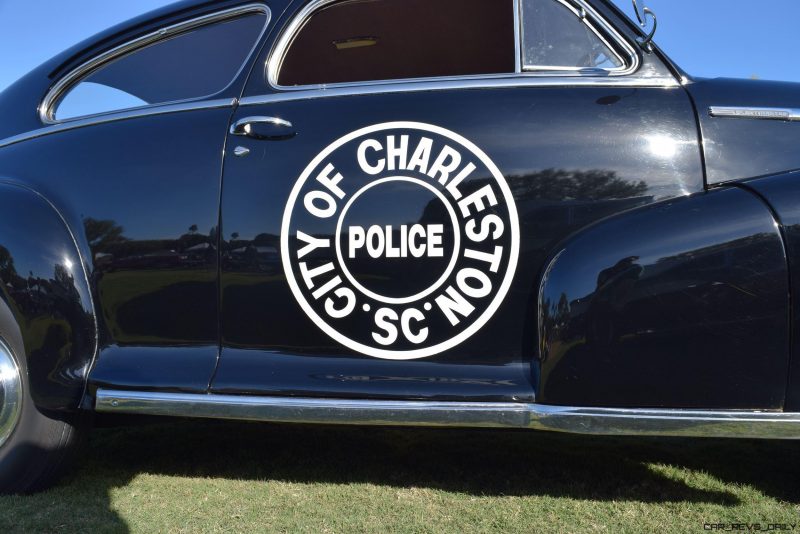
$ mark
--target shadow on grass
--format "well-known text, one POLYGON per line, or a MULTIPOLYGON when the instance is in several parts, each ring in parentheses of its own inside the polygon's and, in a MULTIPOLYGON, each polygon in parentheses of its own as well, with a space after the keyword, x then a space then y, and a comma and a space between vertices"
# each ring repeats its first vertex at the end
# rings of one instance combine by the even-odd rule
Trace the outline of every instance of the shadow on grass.
POLYGON ((735 493, 717 484, 707 484, 721 489, 694 487, 653 464, 702 471, 724 483, 752 486, 765 495, 785 502, 800 503, 800 455, 794 442, 596 437, 517 431, 389 428, 286 425, 200 420, 116 419, 133 425, 95 428, 80 464, 58 487, 43 495, 0 498, 5 525, 30 525, 25 530, 36 531, 38 513, 52 526, 52 518, 63 517, 75 529, 83 528, 79 518, 85 517, 113 532, 128 531, 128 527, 109 502, 116 488, 124 487, 138 474, 217 478, 240 480, 341 484, 364 483, 401 488, 420 487, 477 496, 547 496, 583 500, 652 503, 706 503, 732 507, 740 502, 735 493), (26 521, 15 523, 14 513, 26 521))
POLYGON ((732 492, 697 489, 652 469, 649 464, 661 464, 706 472, 724 482, 750 485, 767 495, 786 502, 800 502, 800 459, 796 442, 596 437, 520 431, 429 429, 289 425, 195 420, 156 421, 134 426, 95 429, 85 459, 67 484, 81 485, 81 472, 105 471, 112 486, 122 486, 139 472, 177 476, 340 484, 361 482, 398 487, 422 487, 481 496, 510 495, 514 496, 543 495, 581 499, 650 502, 699 502, 732 505, 738 502, 732 492))

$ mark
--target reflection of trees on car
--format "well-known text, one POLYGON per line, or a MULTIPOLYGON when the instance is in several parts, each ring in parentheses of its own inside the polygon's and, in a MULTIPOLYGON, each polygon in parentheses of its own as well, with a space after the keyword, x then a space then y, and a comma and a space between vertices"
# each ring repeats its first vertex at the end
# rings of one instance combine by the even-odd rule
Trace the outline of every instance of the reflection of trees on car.
POLYGON ((534 174, 512 176, 508 177, 508 183, 515 197, 520 199, 583 200, 600 200, 621 199, 641 196, 647 193, 648 187, 644 180, 632 181, 620 178, 615 171, 596 169, 586 171, 558 169, 546 169, 534 174))
POLYGON ((124 228, 112 220, 99 220, 88 217, 84 219, 84 227, 89 245, 94 252, 95 249, 102 250, 107 249, 112 246, 122 243, 127 242, 127 238, 123 236, 124 228))
POLYGON ((112 220, 100 220, 88 217, 84 221, 84 228, 96 269, 102 271, 137 268, 157 269, 172 268, 190 268, 208 265, 217 261, 215 254, 217 237, 216 228, 212 228, 207 235, 198 234, 198 227, 195 223, 188 227, 188 232, 175 239, 153 240, 136 240, 125 236, 123 227, 112 220))
POLYGON ((280 269, 279 237, 275 234, 263 233, 257 235, 251 240, 240 239, 240 232, 233 232, 230 240, 223 249, 223 260, 227 267, 243 271, 266 273, 277 273, 280 269))
POLYGON ((636 282, 642 274, 643 268, 638 262, 639 256, 630 256, 619 260, 616 264, 601 271, 597 278, 597 286, 587 313, 587 343, 599 347, 605 347, 614 343, 618 337, 619 333, 615 326, 619 321, 618 317, 627 305, 634 286, 636 282))

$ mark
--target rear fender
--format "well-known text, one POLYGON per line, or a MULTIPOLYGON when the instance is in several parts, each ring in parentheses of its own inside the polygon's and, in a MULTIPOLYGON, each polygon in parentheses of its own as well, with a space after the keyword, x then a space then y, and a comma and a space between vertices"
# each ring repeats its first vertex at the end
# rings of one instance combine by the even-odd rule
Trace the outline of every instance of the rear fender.
POLYGON ((38 408, 52 410, 76 410, 84 393, 88 370, 96 351, 97 330, 90 289, 83 262, 73 235, 63 218, 51 203, 38 193, 20 185, 0 182, 0 300, 0 334, 8 336, 18 358, 25 358, 23 368, 27 368, 32 397, 38 408))

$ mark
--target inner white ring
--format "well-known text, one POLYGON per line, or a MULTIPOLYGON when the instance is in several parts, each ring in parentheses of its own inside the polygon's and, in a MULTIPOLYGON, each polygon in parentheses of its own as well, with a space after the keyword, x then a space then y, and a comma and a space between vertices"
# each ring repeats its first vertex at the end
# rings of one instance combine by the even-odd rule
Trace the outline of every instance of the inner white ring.
POLYGON ((460 251, 460 230, 455 212, 453 208, 444 195, 434 187, 424 181, 414 178, 397 176, 379 179, 364 186, 353 195, 345 205, 338 219, 335 236, 335 245, 338 262, 345 276, 352 285, 365 295, 377 301, 389 304, 405 304, 415 302, 429 295, 445 282, 455 267, 460 251), (423 291, 407 297, 387 297, 373 292, 364 287, 352 276, 345 263, 341 250, 341 241, 340 237, 343 221, 350 207, 359 196, 369 189, 377 185, 393 181, 404 181, 419 185, 433 192, 444 204, 450 216, 453 230, 454 240, 453 252, 448 266, 441 277, 433 284, 423 291))

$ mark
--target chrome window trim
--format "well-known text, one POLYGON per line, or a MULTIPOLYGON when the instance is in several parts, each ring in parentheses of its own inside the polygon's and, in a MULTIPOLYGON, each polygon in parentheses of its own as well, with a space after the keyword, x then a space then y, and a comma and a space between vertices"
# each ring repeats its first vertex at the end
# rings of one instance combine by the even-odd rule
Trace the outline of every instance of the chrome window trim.
POLYGON ((522 62, 522 0, 513 0, 514 18, 513 25, 514 23, 515 69, 515 73, 519 73, 523 71, 522 62))
MULTIPOLYGON (((253 3, 223 10, 197 17, 161 28, 122 44, 93 57, 72 70, 58 80, 49 90, 39 105, 37 112, 41 122, 48 125, 61 124, 97 116, 101 114, 83 116, 59 120, 55 118, 55 112, 61 98, 67 94, 69 90, 91 74, 108 63, 137 50, 196 28, 254 13, 261 13, 267 18, 259 35, 231 81, 216 94, 225 90, 239 77, 259 46, 271 20, 271 10, 265 4, 253 3)), ((150 104, 145 107, 170 105, 209 99, 208 96, 162 103, 150 104)), ((124 108, 102 114, 120 112, 138 108, 124 108)))
POLYGON ((470 89, 481 89, 527 87, 581 87, 660 88, 667 89, 681 87, 674 78, 598 77, 546 77, 524 73, 519 75, 513 74, 490 77, 482 77, 451 79, 423 79, 381 84, 358 85, 343 87, 327 87, 297 91, 278 92, 244 97, 239 100, 239 106, 249 106, 311 99, 396 93, 470 89))
POLYGON ((466 402, 340 399, 320 398, 250 396, 109 390, 100 388, 96 394, 96 411, 105 412, 301 423, 509 428, 556 431, 583 434, 610 435, 760 438, 773 439, 800 439, 800 413, 788 413, 773 411, 610 408, 576 407, 504 402, 466 402))
POLYGON ((712 117, 719 117, 762 120, 800 121, 800 108, 755 107, 735 106, 711 106, 708 114, 712 117))
POLYGON ((234 98, 187 102, 174 104, 160 104, 94 115, 57 123, 0 140, 0 148, 27 140, 61 132, 93 125, 148 116, 197 110, 227 107, 260 105, 281 102, 299 101, 318 98, 395 93, 400 92, 418 92, 463 89, 507 88, 512 87, 556 87, 587 86, 653 88, 676 88, 681 85, 673 78, 607 78, 577 77, 566 81, 562 78, 529 77, 523 74, 522 76, 509 75, 488 79, 484 78, 436 81, 424 80, 375 86, 336 88, 249 96, 238 100, 234 98))
MULTIPOLYGON (((278 83, 279 71, 291 43, 314 12, 340 0, 312 0, 302 8, 282 30, 280 35, 274 44, 265 64, 265 75, 269 88, 278 91, 304 91, 339 88, 401 84, 423 81, 451 81, 477 79, 492 79, 500 77, 539 76, 543 77, 580 78, 590 77, 603 78, 627 76, 639 69, 641 62, 637 49, 628 42, 618 31, 583 0, 571 0, 604 29, 613 38, 619 47, 628 53, 628 60, 620 58, 626 65, 623 70, 602 69, 588 70, 562 69, 550 70, 525 70, 522 64, 522 9, 521 0, 512 0, 514 8, 515 66, 515 72, 485 75, 449 76, 421 78, 412 78, 319 84, 285 86, 278 83)), ((612 51, 616 50, 601 34, 597 34, 612 51)), ((598 33, 594 27, 587 24, 594 33, 598 33)), ((562 3, 567 0, 553 0, 562 3)))
MULTIPOLYGON (((602 17, 588 4, 583 0, 555 0, 569 10, 613 53, 622 64, 623 67, 587 69, 597 71, 596 76, 604 75, 611 76, 622 76, 630 74, 638 70, 640 61, 637 50, 621 36, 617 30, 602 17), (609 42, 602 32, 612 36, 617 46, 609 42), (626 52, 627 58, 619 55, 617 48, 620 48, 626 52), (597 22, 603 31, 596 29, 593 22, 597 22)), ((581 68, 577 70, 573 67, 536 65, 525 66, 524 58, 520 57, 523 72, 532 72, 541 71, 545 72, 562 71, 572 74, 582 72, 581 68)), ((520 10, 520 46, 522 47, 524 16, 524 10, 520 10)))
POLYGON ((28 140, 64 131, 100 124, 148 116, 167 114, 196 110, 222 108, 235 106, 238 100, 234 98, 189 102, 173 104, 160 104, 141 107, 77 118, 72 120, 59 122, 34 130, 0 140, 0 148, 28 140))
MULTIPOLYGON (((340 0, 312 0, 301 9, 283 29, 278 39, 273 46, 265 65, 266 76, 269 86, 275 89, 279 89, 284 88, 277 83, 279 66, 282 64, 289 46, 294 37, 305 24, 308 19, 313 12, 340 0)), ((315 86, 295 86, 300 88, 317 87, 315 86)))

